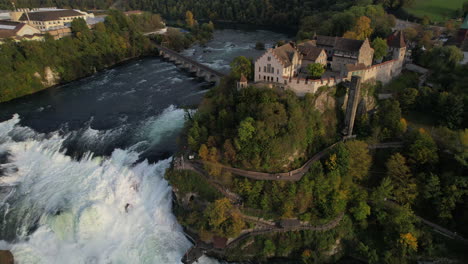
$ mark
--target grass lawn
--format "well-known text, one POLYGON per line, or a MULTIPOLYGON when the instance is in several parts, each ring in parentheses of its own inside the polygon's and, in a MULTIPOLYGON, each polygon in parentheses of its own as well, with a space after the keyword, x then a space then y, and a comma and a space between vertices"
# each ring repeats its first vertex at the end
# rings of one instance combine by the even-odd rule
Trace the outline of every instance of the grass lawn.
POLYGON ((421 18, 427 16, 434 22, 443 22, 455 16, 455 11, 461 8, 463 3, 466 0, 415 0, 413 5, 409 8, 405 8, 405 11, 417 17, 421 18))

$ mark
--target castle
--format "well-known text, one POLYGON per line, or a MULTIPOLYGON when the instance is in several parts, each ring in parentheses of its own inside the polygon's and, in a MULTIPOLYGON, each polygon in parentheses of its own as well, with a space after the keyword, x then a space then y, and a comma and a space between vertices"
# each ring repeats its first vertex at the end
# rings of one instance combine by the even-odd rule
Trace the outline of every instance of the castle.
POLYGON ((255 61, 254 83, 266 84, 270 87, 277 86, 289 89, 302 96, 308 93, 315 93, 320 86, 333 86, 345 81, 350 81, 352 76, 360 76, 362 81, 379 81, 385 84, 401 73, 406 53, 406 45, 402 31, 396 31, 387 38, 389 56, 385 62, 373 64, 374 51, 368 40, 356 40, 339 37, 316 36, 311 40, 297 45, 291 42, 268 50, 255 61), (306 67, 312 63, 318 63, 323 65, 328 69, 321 79, 309 79, 306 67))

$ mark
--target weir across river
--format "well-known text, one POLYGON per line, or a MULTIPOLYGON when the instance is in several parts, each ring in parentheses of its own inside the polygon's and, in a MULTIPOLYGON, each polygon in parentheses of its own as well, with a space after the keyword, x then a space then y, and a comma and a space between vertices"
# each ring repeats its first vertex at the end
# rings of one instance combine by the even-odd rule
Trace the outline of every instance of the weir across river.
POLYGON ((226 75, 222 73, 209 67, 179 53, 175 51, 157 44, 156 45, 160 56, 178 65, 192 73, 194 73, 197 77, 204 78, 208 82, 214 82, 217 86, 221 80, 225 76, 226 75))

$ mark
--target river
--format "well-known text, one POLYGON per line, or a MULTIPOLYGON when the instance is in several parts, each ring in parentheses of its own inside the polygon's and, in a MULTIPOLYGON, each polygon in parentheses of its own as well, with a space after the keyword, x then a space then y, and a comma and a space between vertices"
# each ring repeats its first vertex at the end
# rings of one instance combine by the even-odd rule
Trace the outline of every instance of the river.
MULTIPOLYGON (((0 249, 11 250, 17 262, 22 264, 37 263, 57 264, 174 263, 178 263, 191 244, 184 236, 171 208, 171 188, 163 177, 165 169, 169 167, 173 153, 177 148, 177 137, 183 127, 185 115, 183 107, 197 105, 210 85, 200 81, 175 66, 156 57, 152 57, 133 61, 74 82, 0 105, 0 249)), ((260 30, 245 30, 226 29, 215 31, 214 38, 205 47, 195 46, 183 53, 222 72, 229 72, 229 62, 236 56, 243 55, 254 58, 263 53, 254 49, 255 43, 260 40, 270 46, 277 40, 287 38, 283 34, 260 30)), ((204 256, 200 262, 211 263, 217 262, 204 256)))

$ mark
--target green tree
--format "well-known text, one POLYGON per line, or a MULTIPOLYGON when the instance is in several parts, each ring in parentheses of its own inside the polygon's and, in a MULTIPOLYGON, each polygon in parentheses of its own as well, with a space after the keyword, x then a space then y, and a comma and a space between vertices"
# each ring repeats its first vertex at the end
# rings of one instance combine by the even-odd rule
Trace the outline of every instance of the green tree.
POLYGON ((270 256, 274 255, 275 251, 276 251, 276 247, 274 243, 270 240, 268 239, 264 241, 263 254, 263 255, 267 257, 270 256))
POLYGON ((370 206, 365 202, 364 201, 360 201, 357 206, 350 209, 350 211, 353 215, 356 220, 359 221, 365 220, 370 214, 371 210, 370 206))
POLYGON ((438 118, 438 123, 447 127, 453 129, 459 128, 462 122, 464 110, 463 98, 455 94, 446 92, 443 92, 439 94, 437 102, 436 111, 438 118))
POLYGON ((405 111, 407 111, 413 108, 413 104, 414 105, 419 94, 419 92, 417 89, 411 88, 406 88, 402 92, 398 94, 398 101, 400 102, 401 108, 405 111))
POLYGON ((386 40, 378 37, 373 40, 371 45, 374 50, 374 57, 376 60, 380 60, 386 55, 388 50, 388 46, 386 40))
POLYGON ((375 119, 379 124, 382 129, 382 137, 392 137, 401 135, 404 131, 401 122, 401 111, 399 102, 395 100, 384 100, 380 106, 377 114, 375 117, 375 119))
POLYGON ((230 65, 231 69, 231 73, 234 78, 236 79, 240 79, 242 73, 245 77, 250 78, 252 74, 252 64, 250 60, 243 56, 238 56, 232 61, 230 65))
POLYGON ((317 79, 315 78, 320 78, 325 71, 325 69, 323 65, 319 63, 312 63, 307 65, 307 69, 308 75, 312 78, 317 79))
POLYGON ((243 142, 245 142, 252 138, 255 132, 255 128, 253 124, 254 123, 254 119, 250 117, 248 117, 241 122, 238 131, 238 135, 239 139, 243 142))
POLYGON ((369 170, 372 162, 372 158, 369 153, 368 146, 365 142, 356 140, 351 141, 347 141, 346 144, 349 154, 349 168, 347 172, 351 178, 359 181, 365 179, 368 175, 369 170))
POLYGON ((421 130, 415 132, 413 136, 413 141, 409 148, 408 153, 409 161, 414 164, 418 166, 422 166, 427 165, 434 164, 438 161, 437 146, 432 138, 424 129, 419 129, 421 130))
POLYGON ((410 168, 406 164, 406 160, 400 153, 396 153, 389 158, 386 164, 387 172, 387 176, 392 180, 394 188, 393 194, 395 200, 403 204, 411 204, 417 196, 417 188, 415 180, 410 172, 410 168))

